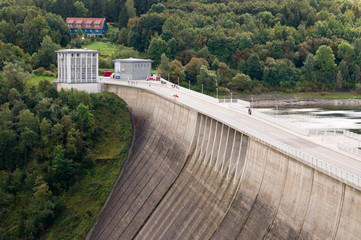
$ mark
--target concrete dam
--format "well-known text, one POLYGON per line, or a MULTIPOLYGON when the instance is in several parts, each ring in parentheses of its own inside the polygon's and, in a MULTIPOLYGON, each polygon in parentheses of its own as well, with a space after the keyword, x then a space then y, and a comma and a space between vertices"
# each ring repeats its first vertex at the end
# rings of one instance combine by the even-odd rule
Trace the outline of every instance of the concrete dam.
POLYGON ((125 165, 118 181, 107 204, 91 234, 89 239, 170 239, 210 239, 214 240, 227 239, 361 239, 361 195, 359 190, 301 162, 252 136, 236 130, 224 123, 180 103, 143 89, 109 84, 105 86, 106 91, 114 93, 125 101, 131 110, 134 119, 135 137, 132 156, 125 165))

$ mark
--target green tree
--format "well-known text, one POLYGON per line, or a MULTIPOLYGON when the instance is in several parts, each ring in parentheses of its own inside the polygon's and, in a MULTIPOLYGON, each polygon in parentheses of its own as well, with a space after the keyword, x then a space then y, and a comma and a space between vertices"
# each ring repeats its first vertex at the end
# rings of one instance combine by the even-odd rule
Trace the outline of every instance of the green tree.
POLYGON ((40 203, 44 203, 49 200, 49 198, 52 194, 52 193, 49 189, 49 187, 46 182, 45 182, 41 176, 37 176, 33 190, 35 199, 40 203))
POLYGON ((159 13, 159 14, 163 12, 165 9, 166 11, 166 7, 161 3, 156 3, 158 4, 153 4, 148 12, 149 13, 159 13))
POLYGON ((78 129, 85 134, 85 137, 88 138, 92 135, 91 134, 95 131, 95 122, 94 115, 89 111, 89 107, 85 105, 82 103, 80 103, 77 108, 74 114, 74 121, 77 126, 78 129))
POLYGON ((4 79, 4 83, 7 84, 8 88, 15 88, 18 92, 22 93, 24 91, 25 83, 31 77, 29 73, 25 72, 23 68, 17 63, 5 63, 2 74, 4 79))
POLYGON ((303 73, 305 77, 308 82, 312 82, 314 79, 315 62, 314 57, 312 54, 309 54, 306 59, 302 68, 303 73))
POLYGON ((75 16, 78 17, 87 17, 88 13, 88 9, 85 6, 83 2, 77 1, 74 4, 74 6, 76 11, 75 16))
POLYGON ((360 83, 361 76, 361 72, 360 68, 356 63, 355 65, 352 77, 355 84, 360 83))
POLYGON ((235 77, 233 77, 231 81, 228 84, 228 86, 234 89, 243 91, 246 90, 250 89, 252 82, 251 78, 247 75, 242 73, 238 73, 235 77))
MULTIPOLYGON (((21 149, 23 154, 23 158, 20 160, 26 162, 28 159, 31 152, 33 146, 35 145, 38 138, 38 134, 32 130, 26 127, 25 128, 21 133, 20 136, 20 145, 19 143, 20 149, 21 149)), ((23 166, 24 164, 24 162, 19 162, 19 167, 23 166)))
POLYGON ((169 60, 165 54, 166 53, 162 53, 161 58, 160 64, 159 65, 157 69, 157 70, 162 73, 161 74, 162 78, 168 79, 166 78, 168 78, 168 74, 172 73, 171 72, 171 69, 169 60))
POLYGON ((65 158, 64 154, 65 150, 64 150, 62 145, 57 145, 54 150, 54 157, 52 169, 53 178, 53 182, 59 184, 62 188, 64 190, 68 189, 74 182, 74 178, 78 164, 77 163, 72 161, 65 158))
POLYGON ((351 61, 353 61, 355 54, 354 47, 346 42, 343 42, 339 44, 338 49, 337 55, 338 59, 342 60, 345 59, 350 62, 351 61))
POLYGON ((341 71, 339 70, 336 77, 335 90, 340 91, 342 89, 342 85, 343 79, 341 71))
POLYGON ((299 71, 293 67, 292 66, 288 66, 285 62, 278 62, 277 64, 269 68, 266 68, 264 72, 263 79, 264 81, 268 83, 272 86, 277 87, 291 88, 294 87, 299 80, 299 71))
POLYGON ((134 4, 133 0, 127 0, 122 7, 120 12, 119 15, 118 21, 119 29, 123 28, 127 28, 129 19, 135 17, 136 17, 136 9, 134 8, 134 4))
POLYGON ((104 17, 105 3, 105 1, 101 0, 90 0, 90 7, 88 7, 89 13, 90 11, 90 16, 96 18, 104 17))
POLYGON ((316 53, 315 57, 315 61, 316 65, 318 68, 319 72, 319 76, 318 78, 319 82, 330 88, 333 88, 334 78, 334 71, 336 66, 335 61, 335 57, 330 47, 325 45, 321 45, 323 46, 320 46, 316 53))
POLYGON ((240 42, 238 47, 240 51, 241 51, 247 48, 251 49, 253 46, 253 42, 249 35, 247 34, 242 34, 241 39, 240 37, 240 42))
POLYGON ((50 28, 46 20, 43 16, 39 15, 39 16, 33 18, 28 16, 25 20, 23 26, 23 31, 25 43, 25 49, 31 54, 37 51, 39 47, 41 42, 45 36, 49 34, 50 30, 50 28))
POLYGON ((26 110, 21 111, 18 117, 19 120, 18 125, 18 130, 20 131, 24 131, 25 128, 27 128, 35 132, 38 132, 39 130, 39 121, 36 117, 29 109, 24 109, 26 110))
POLYGON ((50 13, 45 14, 45 18, 50 28, 50 32, 49 34, 51 38, 54 43, 59 44, 63 47, 65 47, 69 44, 70 40, 70 31, 67 25, 62 17, 58 15, 50 13))
POLYGON ((81 38, 84 34, 81 28, 78 28, 76 32, 76 36, 79 38, 81 38))
POLYGON ((169 52, 168 44, 165 41, 158 37, 156 37, 151 40, 148 50, 148 54, 149 56, 153 61, 155 66, 158 66, 159 62, 160 64, 161 56, 163 53, 168 54, 169 52))
POLYGON ((199 75, 197 77, 197 83, 199 84, 203 84, 204 90, 212 92, 217 88, 217 79, 215 74, 210 72, 207 68, 206 66, 201 66, 199 71, 199 75))
POLYGON ((60 49, 60 45, 53 43, 52 39, 48 36, 45 36, 41 44, 41 48, 38 53, 39 66, 37 67, 41 66, 47 68, 49 68, 51 64, 56 64, 57 62, 57 56, 55 51, 60 49))
POLYGON ((246 63, 246 73, 253 79, 258 79, 258 80, 262 79, 263 71, 258 54, 254 53, 248 59, 246 63))
POLYGON ((205 59, 201 58, 197 58, 193 57, 187 65, 185 66, 186 80, 195 83, 201 67, 204 66, 207 68, 209 68, 208 62, 205 59))

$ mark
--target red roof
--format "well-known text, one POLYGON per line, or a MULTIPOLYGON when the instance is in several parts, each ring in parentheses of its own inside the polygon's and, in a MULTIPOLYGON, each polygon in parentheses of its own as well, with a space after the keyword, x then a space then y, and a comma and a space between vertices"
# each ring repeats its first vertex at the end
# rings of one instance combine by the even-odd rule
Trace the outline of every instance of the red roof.
POLYGON ((86 29, 103 29, 106 18, 72 18, 68 17, 66 20, 66 22, 68 26, 70 29, 75 28, 75 29, 79 28, 86 29), (96 27, 95 24, 99 24, 99 27, 96 27), (76 24, 81 24, 81 26, 77 26, 76 24), (89 25, 90 23, 90 26, 87 26, 87 24, 89 25), (70 27, 69 24, 72 24, 70 27), (75 21, 75 25, 74 23, 75 21))

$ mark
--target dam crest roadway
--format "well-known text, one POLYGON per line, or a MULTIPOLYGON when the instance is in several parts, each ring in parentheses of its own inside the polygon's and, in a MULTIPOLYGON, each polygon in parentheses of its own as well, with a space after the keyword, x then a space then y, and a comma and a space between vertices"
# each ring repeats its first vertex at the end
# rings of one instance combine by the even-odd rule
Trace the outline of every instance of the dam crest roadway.
POLYGON ((165 84, 141 81, 120 81, 101 78, 103 91, 111 92, 123 99, 131 110, 134 119, 135 137, 131 157, 125 164, 98 222, 88 235, 88 239, 288 239, 361 239, 361 156, 335 147, 336 142, 353 141, 342 135, 322 138, 302 135, 252 114, 248 115, 246 109, 216 102, 210 97, 182 88, 172 88, 169 83, 165 84))

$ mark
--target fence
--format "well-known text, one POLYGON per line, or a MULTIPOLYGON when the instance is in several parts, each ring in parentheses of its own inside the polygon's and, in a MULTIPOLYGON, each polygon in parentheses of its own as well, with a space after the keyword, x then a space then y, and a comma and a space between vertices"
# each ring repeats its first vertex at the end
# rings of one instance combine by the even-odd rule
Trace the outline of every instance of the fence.
POLYGON ((361 135, 354 133, 353 133, 349 131, 343 130, 343 135, 350 138, 360 141, 361 141, 361 135))
POLYGON ((339 149, 344 150, 351 153, 361 156, 361 152, 359 142, 358 145, 359 146, 354 146, 357 145, 358 144, 353 143, 346 143, 348 144, 342 143, 338 143, 337 146, 339 149))

